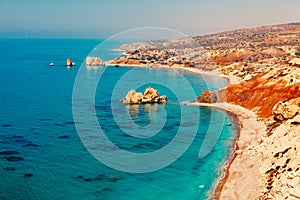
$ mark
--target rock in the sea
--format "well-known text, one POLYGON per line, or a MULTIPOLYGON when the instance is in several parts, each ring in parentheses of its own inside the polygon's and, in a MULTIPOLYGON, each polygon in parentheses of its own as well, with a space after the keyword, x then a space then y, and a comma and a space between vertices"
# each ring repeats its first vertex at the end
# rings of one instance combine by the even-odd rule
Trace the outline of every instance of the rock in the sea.
POLYGON ((134 90, 129 91, 127 95, 126 96, 125 100, 121 101, 124 103, 131 104, 152 103, 165 103, 167 102, 167 98, 165 95, 161 96, 159 96, 159 92, 156 89, 149 87, 144 91, 144 95, 141 93, 134 90))
POLYGON ((206 90, 202 91, 201 97, 200 95, 197 100, 200 103, 216 103, 218 100, 217 94, 211 91, 206 90))
POLYGON ((75 66, 75 64, 69 57, 66 61, 66 64, 69 68, 71 66, 75 66))
POLYGON ((58 137, 60 139, 68 139, 70 137, 67 135, 63 135, 58 137))
POLYGON ((114 177, 110 177, 107 179, 111 182, 116 182, 122 179, 114 177))
POLYGON ((28 143, 22 146, 25 147, 36 147, 40 146, 31 142, 28 143))
POLYGON ((85 177, 81 175, 80 175, 75 178, 79 179, 83 179, 85 177))
POLYGON ((159 94, 157 90, 153 88, 149 87, 144 91, 144 93, 142 101, 144 103, 151 102, 158 103, 159 101, 159 94))
POLYGON ((92 180, 92 178, 84 178, 84 181, 87 182, 91 182, 92 180))
POLYGON ((125 101, 122 102, 127 103, 134 104, 138 104, 142 103, 143 95, 142 93, 138 92, 134 91, 136 90, 132 90, 128 92, 126 96, 125 101))
POLYGON ((275 118, 282 121, 286 119, 291 119, 296 116, 297 112, 298 114, 300 110, 299 106, 298 106, 294 104, 290 101, 284 101, 280 102, 273 107, 273 113, 275 118))
POLYGON ((100 57, 93 57, 89 56, 87 57, 86 58, 86 65, 89 66, 99 66, 103 65, 103 62, 100 57))
POLYGON ((13 171, 17 169, 14 167, 5 167, 4 170, 9 171, 13 171))
POLYGON ((164 96, 160 96, 160 102, 163 103, 167 103, 167 99, 166 95, 162 95, 164 96))
POLYGON ((12 151, 8 150, 6 151, 0 151, 0 155, 7 155, 5 156, 12 155, 16 155, 20 153, 17 151, 12 151))
POLYGON ((16 162, 23 161, 25 160, 21 157, 17 156, 9 156, 4 158, 6 159, 6 160, 10 162, 16 162))
POLYGON ((33 174, 29 173, 27 173, 22 176, 25 178, 29 178, 33 176, 33 174))

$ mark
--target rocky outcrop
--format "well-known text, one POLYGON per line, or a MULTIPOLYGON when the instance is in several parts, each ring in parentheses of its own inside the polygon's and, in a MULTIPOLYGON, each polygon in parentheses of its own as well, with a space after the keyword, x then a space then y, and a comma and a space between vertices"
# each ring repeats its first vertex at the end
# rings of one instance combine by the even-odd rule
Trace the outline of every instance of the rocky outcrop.
POLYGON ((291 119, 293 118, 299 113, 300 109, 299 105, 300 101, 300 98, 299 98, 288 101, 284 101, 280 102, 273 107, 273 111, 274 115, 275 118, 282 121, 287 119, 291 119))
POLYGON ((218 100, 217 94, 215 92, 207 91, 209 90, 206 90, 202 91, 201 97, 200 95, 197 100, 200 103, 216 103, 218 100))
POLYGON ((255 112, 259 116, 263 118, 268 118, 273 116, 272 108, 280 102, 296 98, 298 98, 300 93, 300 79, 299 72, 300 74, 300 69, 294 68, 288 68, 285 70, 270 70, 270 71, 256 76, 252 78, 246 82, 242 82, 238 84, 234 84, 227 87, 218 91, 218 101, 231 103, 239 105, 255 112))
POLYGON ((165 95, 161 96, 159 96, 159 92, 156 89, 149 87, 144 91, 144 94, 137 92, 134 90, 129 91, 127 94, 125 99, 121 101, 123 102, 121 103, 128 104, 136 104, 155 103, 165 103, 167 102, 167 98, 165 95))
POLYGON ((300 150, 299 146, 300 136, 299 134, 300 130, 300 126, 294 125, 294 122, 300 115, 296 115, 293 119, 286 120, 279 126, 273 130, 271 135, 264 138, 264 142, 258 147, 258 152, 262 153, 261 162, 261 170, 262 182, 264 185, 260 199, 300 199, 300 163, 300 150))
POLYGON ((126 96, 125 100, 123 100, 123 103, 138 104, 142 103, 143 95, 142 93, 138 92, 134 91, 136 90, 132 90, 128 92, 126 96))
POLYGON ((160 97, 158 91, 150 87, 149 87, 144 91, 144 95, 142 101, 144 103, 151 102, 158 103, 160 99, 160 97))
POLYGON ((131 59, 124 57, 119 57, 112 61, 110 61, 110 64, 115 65, 131 65, 135 66, 133 65, 140 66, 142 64, 146 64, 141 62, 145 62, 143 61, 137 60, 135 59, 131 59))
POLYGON ((75 66, 75 64, 69 57, 66 61, 66 64, 69 68, 71 66, 75 66))
POLYGON ((95 57, 90 56, 86 57, 86 65, 89 66, 99 66, 103 65, 103 62, 101 58, 99 57, 95 57))

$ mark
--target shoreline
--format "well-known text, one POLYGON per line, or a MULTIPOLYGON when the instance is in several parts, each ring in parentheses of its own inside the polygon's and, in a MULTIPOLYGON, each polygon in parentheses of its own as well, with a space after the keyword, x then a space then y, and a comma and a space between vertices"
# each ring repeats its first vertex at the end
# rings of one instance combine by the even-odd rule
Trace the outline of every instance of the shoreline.
POLYGON ((222 169, 223 174, 213 189, 210 199, 254 199, 258 197, 260 184, 257 180, 259 180, 259 167, 260 169, 259 159, 255 146, 257 145, 258 141, 265 133, 265 124, 258 120, 257 116, 251 111, 240 106, 227 103, 221 103, 209 104, 196 102, 187 104, 187 105, 196 106, 209 107, 219 109, 232 114, 236 118, 239 125, 239 129, 237 132, 237 137, 235 141, 235 150, 229 158, 228 162, 225 163, 222 169), (247 184, 242 184, 246 181, 251 183, 251 187, 247 184), (232 191, 232 188, 236 188, 235 192, 232 191))
MULTIPOLYGON (((224 78, 228 80, 228 85, 237 84, 241 82, 241 79, 236 76, 232 75, 228 75, 220 74, 217 70, 209 71, 205 71, 198 68, 187 67, 179 66, 170 66, 172 67, 165 65, 150 65, 142 64, 138 65, 130 64, 121 64, 119 65, 117 64, 118 67, 123 67, 142 68, 157 68, 176 69, 176 70, 179 69, 184 70, 200 75, 214 76, 218 76, 222 78, 224 78)), ((116 64, 113 64, 109 63, 113 60, 109 60, 104 62, 105 66, 116 66, 116 64)), ((222 89, 221 87, 220 89, 222 89)))
MULTIPOLYGON (((195 106, 209 107, 221 110, 230 114, 234 117, 234 121, 238 124, 237 136, 233 145, 233 151, 222 167, 222 175, 216 183, 216 184, 212 186, 212 191, 208 199, 245 199, 245 200, 258 198, 259 194, 259 162, 258 152, 255 148, 258 144, 259 139, 265 135, 266 128, 265 123, 259 120, 258 116, 251 111, 241 106, 227 103, 218 103, 210 104, 204 103, 192 102, 190 103, 185 103, 186 105, 195 106), (252 187, 244 181, 246 180, 251 183, 252 187), (236 190, 233 192, 232 188, 236 190)), ((218 76, 227 79, 228 85, 237 84, 242 80, 235 76, 229 76, 221 74, 217 71, 208 72, 197 68, 190 68, 178 66, 163 66, 135 65, 123 64, 119 66, 130 67, 155 68, 182 69, 199 75, 218 76)), ((108 66, 116 66, 113 64, 105 64, 108 66)))

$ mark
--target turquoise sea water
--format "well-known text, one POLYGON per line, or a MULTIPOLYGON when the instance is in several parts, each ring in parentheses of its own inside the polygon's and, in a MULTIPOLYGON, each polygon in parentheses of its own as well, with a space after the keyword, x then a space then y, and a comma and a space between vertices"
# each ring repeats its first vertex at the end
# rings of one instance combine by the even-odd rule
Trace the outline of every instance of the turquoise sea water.
MULTIPOLYGON (((192 100, 206 88, 217 90, 220 86, 220 79, 211 77, 203 77, 183 71, 178 72, 170 69, 111 67, 103 67, 99 69, 79 69, 85 57, 100 41, 93 40, 33 39, 0 39, 0 162, 0 200, 67 199, 114 199, 128 200, 187 199, 191 200, 206 199, 222 172, 222 166, 228 157, 235 137, 236 127, 232 118, 225 113, 214 109, 185 106, 181 102, 192 100), (176 154, 190 134, 195 134, 191 144, 181 156, 169 165, 160 169, 143 173, 133 173, 118 170, 99 161, 93 151, 99 145, 103 150, 104 142, 97 140, 97 129, 99 125, 111 142, 125 151, 142 154, 156 151, 171 143, 182 129, 182 138, 175 148, 171 148, 171 154, 176 154), (168 97, 168 105, 144 105, 134 106, 124 105, 119 102, 131 88, 142 92, 147 86, 153 86, 168 97), (82 114, 82 119, 73 121, 72 105, 79 108, 94 110, 97 123, 89 123, 89 118, 82 114), (86 95, 72 97, 76 75, 79 70, 84 81, 80 86, 86 91, 86 95), (94 104, 89 101, 89 88, 101 76, 95 92, 94 104), (76 67, 68 69, 64 67, 65 59, 70 57, 76 62, 76 67), (184 86, 182 76, 193 89, 194 94, 184 86), (199 151, 202 147, 207 155, 199 159, 199 151), (49 62, 55 62, 54 68, 49 66, 49 62), (209 144, 215 144, 212 151, 209 144), (142 79, 146 84, 139 84, 142 79)), ((109 42, 102 47, 102 57, 109 60, 119 54, 110 50, 120 45, 116 42, 109 42)), ((136 162, 141 166, 133 166, 139 169, 155 163, 160 163, 166 158, 158 156, 147 162, 136 162)), ((125 166, 128 160, 120 155, 110 159, 122 161, 125 166)), ((106 151, 115 151, 115 149, 106 149, 106 151)))

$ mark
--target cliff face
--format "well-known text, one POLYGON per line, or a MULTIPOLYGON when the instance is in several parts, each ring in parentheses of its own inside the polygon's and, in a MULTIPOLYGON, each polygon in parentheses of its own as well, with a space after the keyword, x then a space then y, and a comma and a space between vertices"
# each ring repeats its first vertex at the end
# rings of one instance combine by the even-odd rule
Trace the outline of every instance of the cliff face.
POLYGON ((273 106, 278 102, 292 99, 296 98, 300 96, 300 69, 290 67, 285 70, 271 70, 270 72, 261 74, 256 76, 248 81, 243 82, 239 84, 231 85, 226 88, 219 91, 218 93, 219 101, 231 103, 239 105, 255 112, 262 118, 267 118, 273 116, 272 110, 273 106))
POLYGON ((273 121, 271 120, 267 121, 268 129, 267 135, 261 139, 261 144, 256 147, 260 156, 260 162, 261 184, 262 186, 260 198, 263 199, 300 199, 300 133, 300 112, 300 97, 292 100, 281 102, 274 106, 273 110, 276 114, 276 118, 281 121, 273 121))
POLYGON ((264 73, 255 76, 248 81, 244 81, 238 84, 228 86, 227 88, 220 90, 217 94, 219 101, 226 102, 239 105, 255 112, 266 125, 266 134, 259 138, 253 148, 258 159, 252 162, 257 162, 258 177, 255 181, 259 183, 260 187, 258 191, 259 194, 256 199, 267 199, 271 200, 282 199, 286 199, 291 200, 300 199, 300 120, 300 69, 292 66, 288 66, 281 69, 274 69, 264 73))

